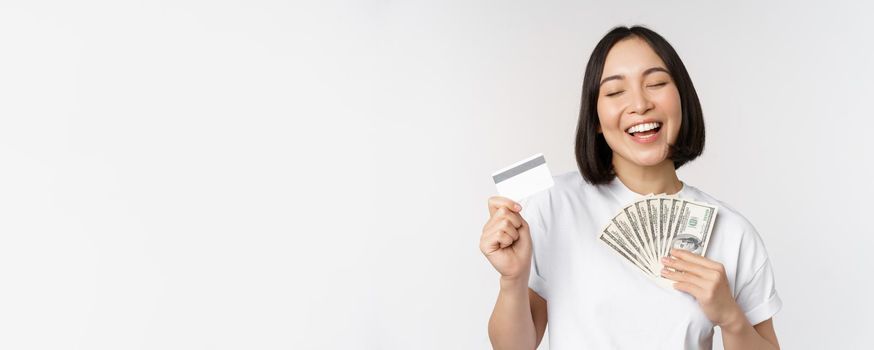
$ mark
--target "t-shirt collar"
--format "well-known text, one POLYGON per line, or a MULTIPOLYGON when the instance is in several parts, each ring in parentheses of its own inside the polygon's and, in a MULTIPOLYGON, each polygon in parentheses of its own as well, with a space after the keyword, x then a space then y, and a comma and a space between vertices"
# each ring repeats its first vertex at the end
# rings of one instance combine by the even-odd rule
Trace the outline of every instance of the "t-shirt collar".
MULTIPOLYGON (((610 191, 619 196, 623 202, 629 202, 642 197, 646 196, 646 194, 640 194, 633 191, 629 188, 620 180, 618 176, 614 176, 613 180, 608 184, 610 191)), ((675 195, 682 197, 685 193, 687 186, 684 181, 681 180, 681 189, 675 195)))

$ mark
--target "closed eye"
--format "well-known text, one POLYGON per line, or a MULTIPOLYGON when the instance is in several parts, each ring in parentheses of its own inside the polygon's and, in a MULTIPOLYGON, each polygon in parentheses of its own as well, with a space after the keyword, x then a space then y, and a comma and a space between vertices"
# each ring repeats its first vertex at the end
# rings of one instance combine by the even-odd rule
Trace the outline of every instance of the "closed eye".
MULTIPOLYGON (((667 85, 667 82, 664 82, 655 84, 651 85, 648 85, 648 87, 661 87, 667 85)), ((604 96, 611 97, 616 96, 624 92, 625 91, 618 91, 608 94, 607 94, 604 96)))

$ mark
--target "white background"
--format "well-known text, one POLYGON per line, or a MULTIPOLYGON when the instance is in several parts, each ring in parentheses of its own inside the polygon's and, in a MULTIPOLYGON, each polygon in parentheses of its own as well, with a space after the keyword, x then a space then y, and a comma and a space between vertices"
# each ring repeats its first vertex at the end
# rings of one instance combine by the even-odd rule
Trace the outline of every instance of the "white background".
POLYGON ((498 292, 498 276, 477 248, 489 196, 495 194, 490 172, 542 151, 554 174, 576 169, 572 152, 583 70, 594 45, 614 25, 645 24, 668 38, 684 60, 700 96, 707 125, 706 153, 679 171, 681 179, 735 206, 757 227, 769 249, 784 307, 774 320, 781 343, 787 349, 861 348, 870 343, 874 233, 871 223, 874 82, 871 6, 852 2, 821 4, 658 2, 379 1, 290 3, 283 1, 1 1, 0 6, 0 349, 488 349, 487 323, 498 292))

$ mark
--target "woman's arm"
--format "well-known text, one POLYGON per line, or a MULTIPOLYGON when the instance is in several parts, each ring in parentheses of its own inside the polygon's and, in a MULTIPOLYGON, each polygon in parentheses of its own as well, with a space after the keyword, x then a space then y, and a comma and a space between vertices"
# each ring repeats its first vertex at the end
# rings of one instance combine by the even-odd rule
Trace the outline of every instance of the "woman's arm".
POLYGON ((528 288, 533 252, 533 247, 528 224, 520 215, 521 205, 504 197, 494 196, 489 199, 490 218, 484 227, 480 245, 480 249, 489 261, 501 274, 499 295, 488 325, 489 336, 494 349, 515 349, 534 350, 542 337, 546 326, 546 301, 528 288))
POLYGON ((518 349, 523 350, 535 350, 538 344, 535 325, 529 296, 529 289, 527 285, 527 280, 519 279, 506 279, 502 277, 498 298, 489 322, 488 330, 493 349, 500 350, 518 349))
POLYGON ((741 313, 737 321, 727 325, 721 326, 723 342, 723 345, 726 350, 739 349, 774 349, 779 350, 779 346, 771 318, 754 326, 750 325, 745 316, 741 313))
POLYGON ((695 297, 702 309, 709 319, 721 328, 724 346, 725 350, 748 349, 780 349, 771 318, 752 327, 743 311, 732 296, 723 265, 707 258, 684 250, 672 249, 671 254, 672 258, 666 257, 661 260, 664 265, 676 270, 662 269, 662 276, 675 281, 674 288, 685 292, 695 297))

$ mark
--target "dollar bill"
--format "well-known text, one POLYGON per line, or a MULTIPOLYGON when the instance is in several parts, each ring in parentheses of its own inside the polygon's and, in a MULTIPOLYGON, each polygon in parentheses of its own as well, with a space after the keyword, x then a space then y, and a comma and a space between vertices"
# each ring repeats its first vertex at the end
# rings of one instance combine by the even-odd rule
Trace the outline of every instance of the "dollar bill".
POLYGON ((677 221, 676 228, 670 239, 670 248, 684 249, 699 255, 704 255, 706 252, 718 208, 708 204, 697 202, 687 201, 683 201, 677 221))

